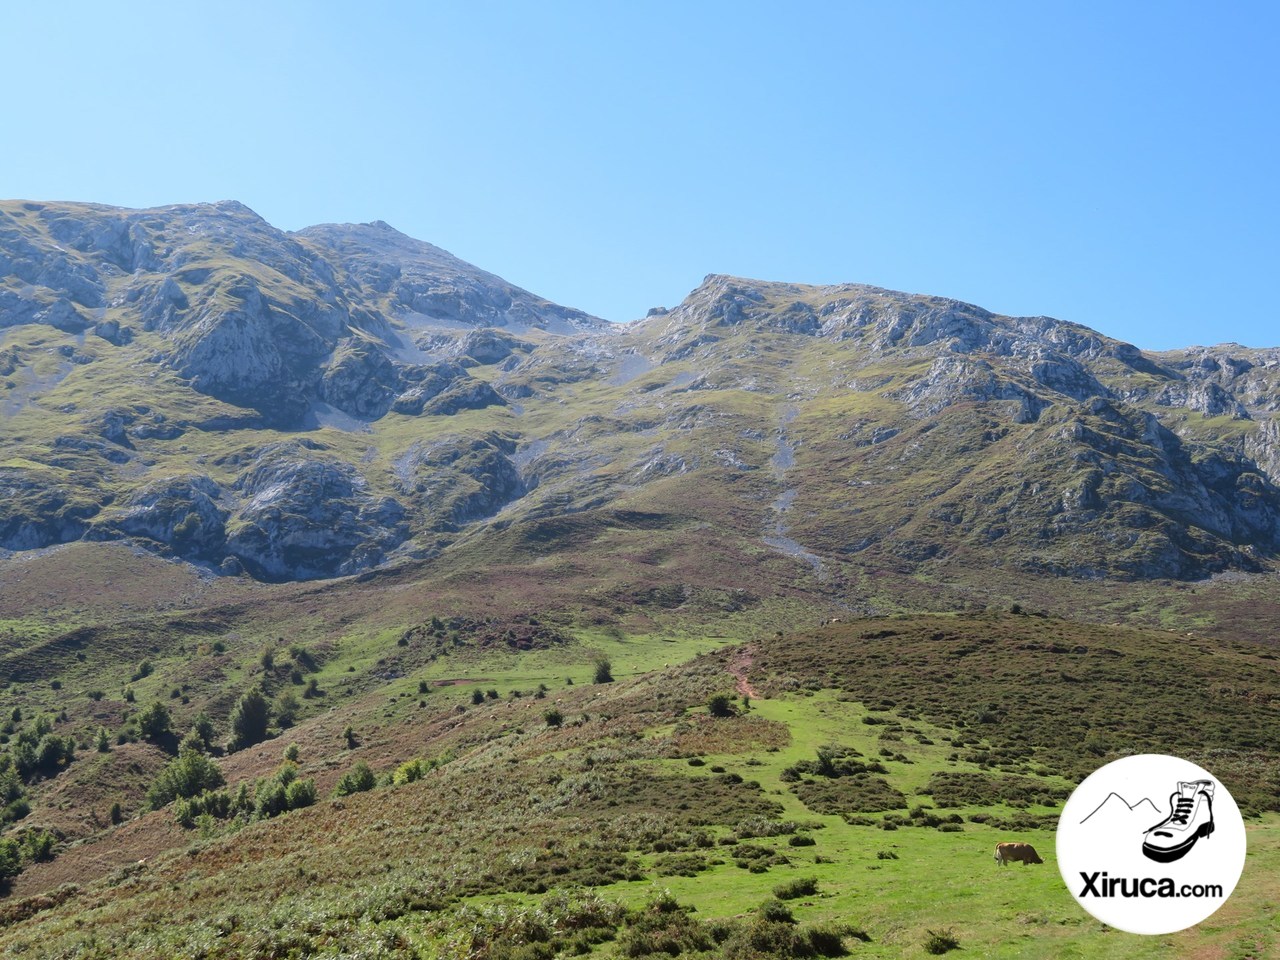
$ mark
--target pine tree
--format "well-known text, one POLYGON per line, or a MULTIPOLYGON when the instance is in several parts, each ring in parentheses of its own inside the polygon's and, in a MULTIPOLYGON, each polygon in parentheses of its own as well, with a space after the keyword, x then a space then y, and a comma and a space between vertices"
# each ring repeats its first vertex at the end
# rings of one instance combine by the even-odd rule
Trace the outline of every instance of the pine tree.
POLYGON ((242 696, 233 709, 230 720, 232 735, 230 746, 232 750, 241 749, 258 743, 266 738, 270 714, 268 702, 259 690, 254 689, 242 696))

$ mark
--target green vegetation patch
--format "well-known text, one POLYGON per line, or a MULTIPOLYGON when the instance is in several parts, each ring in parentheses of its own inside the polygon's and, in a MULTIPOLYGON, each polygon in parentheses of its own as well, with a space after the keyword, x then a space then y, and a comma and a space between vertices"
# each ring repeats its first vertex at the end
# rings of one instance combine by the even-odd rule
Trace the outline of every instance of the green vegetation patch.
POLYGON ((782 805, 767 796, 757 782, 745 780, 738 774, 699 774, 691 776, 668 776, 628 764, 604 773, 590 791, 574 801, 574 810, 583 816, 623 808, 635 813, 659 814, 675 823, 688 826, 736 823, 748 817, 777 818, 783 811, 782 805))
POLYGON ((1222 778, 1245 811, 1280 810, 1280 711, 1259 706, 1280 704, 1280 675, 1249 651, 1182 635, 1088 625, 1036 616, 981 615, 881 618, 832 625, 816 631, 762 638, 752 672, 769 691, 831 687, 852 699, 958 730, 952 741, 954 758, 1005 773, 1051 772, 1070 780, 1080 779, 1110 759, 1131 752, 1167 753, 1202 762, 1222 778))
POLYGON ((1025 807, 1031 805, 1056 806, 1070 795, 1070 789, 1055 786, 1039 779, 1019 776, 1001 776, 955 771, 940 771, 931 775, 927 787, 920 792, 932 795, 937 806, 942 808, 966 806, 989 806, 1001 803, 1015 807, 1025 807))
POLYGON ((907 807, 907 798, 882 777, 870 774, 859 774, 830 780, 810 780, 793 785, 792 789, 807 807, 817 813, 839 815, 887 811, 907 807))

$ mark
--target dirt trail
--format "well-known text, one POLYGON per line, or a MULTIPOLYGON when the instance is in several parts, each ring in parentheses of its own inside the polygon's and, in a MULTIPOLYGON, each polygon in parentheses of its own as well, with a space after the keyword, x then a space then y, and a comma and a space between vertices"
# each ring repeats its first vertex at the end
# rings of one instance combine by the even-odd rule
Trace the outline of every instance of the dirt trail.
POLYGON ((736 688, 739 695, 756 699, 760 699, 756 691, 747 678, 747 673, 753 663, 753 651, 748 648, 739 653, 730 663, 728 667, 729 671, 736 679, 736 688))

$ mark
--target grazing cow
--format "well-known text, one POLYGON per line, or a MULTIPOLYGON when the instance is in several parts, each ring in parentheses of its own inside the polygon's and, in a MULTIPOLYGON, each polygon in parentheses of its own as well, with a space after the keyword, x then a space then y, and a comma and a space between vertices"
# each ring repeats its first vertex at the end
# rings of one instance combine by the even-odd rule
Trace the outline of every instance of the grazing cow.
POLYGON ((1009 862, 1021 861, 1025 864, 1040 864, 1044 862, 1031 844, 1022 842, 1002 842, 996 844, 995 859, 998 865, 1002 866, 1009 862))

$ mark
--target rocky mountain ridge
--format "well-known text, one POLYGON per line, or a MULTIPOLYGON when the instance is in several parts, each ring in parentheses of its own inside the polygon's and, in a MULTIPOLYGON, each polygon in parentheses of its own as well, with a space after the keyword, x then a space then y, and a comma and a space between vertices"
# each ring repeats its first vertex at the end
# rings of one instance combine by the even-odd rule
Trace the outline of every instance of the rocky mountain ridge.
POLYGON ((0 549, 19 552, 77 540, 126 540, 227 573, 279 580, 340 576, 522 531, 545 553, 573 545, 555 518, 640 516, 685 534, 693 550, 700 524, 732 532, 749 549, 794 560, 797 574, 836 590, 877 565, 911 570, 950 563, 993 565, 1082 577, 1200 577, 1222 569, 1266 569, 1280 549, 1279 352, 1224 345, 1155 354, 1052 317, 1005 317, 962 302, 853 284, 819 287, 711 275, 676 308, 619 326, 549 302, 382 224, 317 226, 287 235, 236 202, 144 209, 10 201, 0 205, 0 549))

